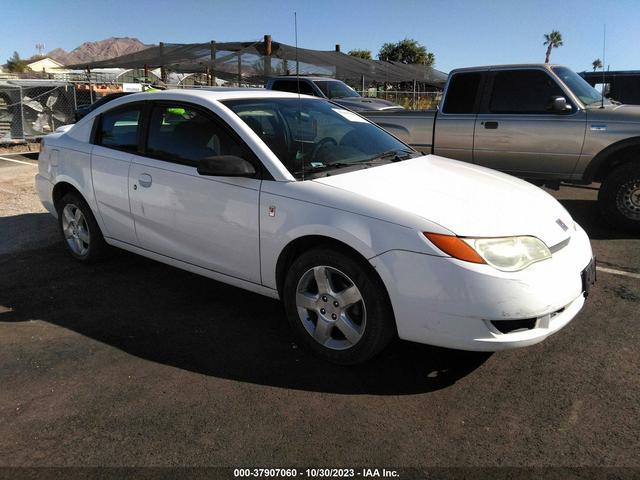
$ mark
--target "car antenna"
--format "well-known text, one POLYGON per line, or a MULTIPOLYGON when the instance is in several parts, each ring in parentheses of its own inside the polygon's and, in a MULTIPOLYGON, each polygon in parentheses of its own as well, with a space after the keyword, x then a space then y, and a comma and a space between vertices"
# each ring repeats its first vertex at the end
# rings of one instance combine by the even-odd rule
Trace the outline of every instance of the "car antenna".
MULTIPOLYGON (((298 113, 297 117, 298 127, 298 135, 300 135, 301 129, 301 108, 300 85, 299 72, 298 49, 298 44, 297 21, 297 12, 294 11, 294 21, 295 43, 295 50, 296 72, 296 81, 298 100, 298 113)), ((304 181, 304 155, 303 157, 304 142, 301 141, 300 143, 301 153, 300 151, 301 163, 302 181, 304 181)))
POLYGON ((606 60, 605 56, 606 48, 606 24, 604 24, 603 39, 603 49, 602 72, 602 76, 601 99, 601 109, 604 109, 604 101, 605 81, 605 69, 604 65, 606 65, 606 60))

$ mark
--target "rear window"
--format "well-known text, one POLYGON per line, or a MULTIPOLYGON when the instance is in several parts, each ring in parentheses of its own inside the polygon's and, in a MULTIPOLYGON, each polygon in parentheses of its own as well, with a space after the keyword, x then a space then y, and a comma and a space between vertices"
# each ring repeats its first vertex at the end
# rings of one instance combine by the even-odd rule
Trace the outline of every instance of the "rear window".
POLYGON ((459 73, 454 75, 449 82, 443 110, 444 113, 456 114, 475 113, 476 100, 479 92, 480 83, 482 75, 479 71, 472 73, 459 73))
POLYGON ((123 108, 108 111, 102 114, 96 143, 108 148, 133 152, 137 150, 139 122, 141 110, 139 106, 123 108))
POLYGON ((299 84, 299 93, 309 95, 315 95, 315 93, 310 85, 304 80, 300 80, 299 83, 295 78, 290 80, 277 80, 273 82, 272 89, 273 90, 283 91, 293 93, 298 93, 298 82, 299 84))

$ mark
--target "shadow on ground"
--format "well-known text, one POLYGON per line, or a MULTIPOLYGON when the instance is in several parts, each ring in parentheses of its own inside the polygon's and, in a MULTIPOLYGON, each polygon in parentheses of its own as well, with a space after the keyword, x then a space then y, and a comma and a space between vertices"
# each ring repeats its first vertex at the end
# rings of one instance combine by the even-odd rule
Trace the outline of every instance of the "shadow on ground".
POLYGON ((47 213, 27 213, 19 215, 0 217, 0 255, 8 254, 40 247, 50 244, 57 241, 59 237, 56 219, 51 215, 47 213))
POLYGON ((138 357, 202 374, 246 382, 289 388, 336 393, 394 395, 434 391, 451 385, 483 364, 490 354, 460 352, 397 341, 379 357, 360 367, 340 367, 325 363, 296 346, 285 319, 280 302, 232 287, 125 252, 115 252, 109 261, 93 266, 79 265, 67 255, 61 243, 44 248, 0 257, 0 322, 19 322, 37 319, 69 329, 138 357))

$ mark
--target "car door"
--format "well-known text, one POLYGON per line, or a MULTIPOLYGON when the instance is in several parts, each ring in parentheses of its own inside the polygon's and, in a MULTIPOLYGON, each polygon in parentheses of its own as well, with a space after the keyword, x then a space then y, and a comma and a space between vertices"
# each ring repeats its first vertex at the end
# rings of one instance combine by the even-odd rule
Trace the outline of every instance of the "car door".
POLYGON ((437 115, 433 142, 435 154, 450 158, 469 162, 473 162, 473 144, 476 115, 480 100, 483 77, 482 72, 461 72, 453 74, 448 84, 444 102, 437 115))
POLYGON ((104 225, 104 236, 132 244, 136 244, 136 238, 133 219, 130 212, 129 195, 129 170, 133 154, 137 150, 140 131, 140 123, 143 106, 142 102, 119 107, 109 110, 97 117, 91 157, 91 168, 94 193, 99 213, 104 225))
POLYGON ((147 124, 146 142, 142 154, 133 156, 129 177, 131 197, 131 208, 139 245, 147 250, 220 273, 260 284, 258 207, 261 180, 258 173, 255 178, 235 177, 216 177, 200 175, 197 170, 198 163, 204 158, 222 155, 236 155, 257 162, 243 142, 219 119, 209 111, 193 105, 177 102, 161 103, 151 102, 145 116, 147 124))
POLYGON ((529 69, 499 70, 492 73, 491 85, 476 120, 474 140, 474 163, 523 176, 544 177, 562 177, 572 173, 581 153, 584 140, 586 121, 585 112, 572 103, 569 96, 544 68, 529 69), (561 113, 554 113, 551 109, 552 98, 560 96, 565 97, 571 109, 561 113))

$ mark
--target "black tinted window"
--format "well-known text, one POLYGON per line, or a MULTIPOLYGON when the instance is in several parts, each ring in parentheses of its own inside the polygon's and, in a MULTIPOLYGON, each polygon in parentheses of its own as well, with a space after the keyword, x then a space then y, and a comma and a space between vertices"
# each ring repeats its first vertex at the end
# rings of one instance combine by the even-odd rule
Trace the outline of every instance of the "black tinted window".
MULTIPOLYGON (((294 93, 298 93, 298 81, 294 79, 289 80, 277 80, 273 82, 272 89, 275 90, 289 92, 294 93)), ((315 93, 310 85, 304 80, 300 80, 299 83, 300 94, 315 95, 315 93)))
POLYGON ((222 155, 233 155, 243 157, 244 149, 239 143, 227 130, 201 111, 182 105, 158 105, 153 108, 149 126, 147 153, 150 156, 178 163, 194 165, 204 158, 222 155))
POLYGON ((137 141, 140 112, 140 107, 132 107, 108 111, 103 114, 98 135, 98 144, 111 148, 135 152, 137 149, 137 141))
POLYGON ((462 114, 465 113, 474 113, 474 109, 479 90, 480 82, 482 77, 482 73, 460 73, 454 75, 449 84, 443 110, 444 113, 462 114))
POLYGON ((551 97, 556 96, 565 96, 560 88, 550 76, 544 72, 539 70, 511 71, 497 72, 494 80, 489 109, 493 113, 547 113, 551 105, 551 97))

